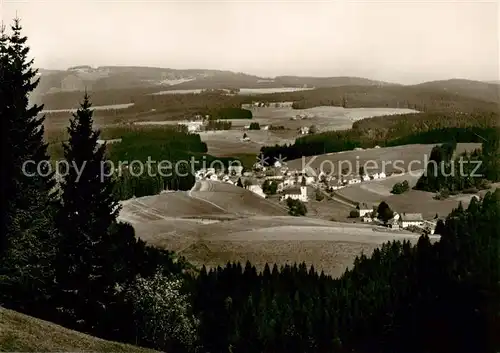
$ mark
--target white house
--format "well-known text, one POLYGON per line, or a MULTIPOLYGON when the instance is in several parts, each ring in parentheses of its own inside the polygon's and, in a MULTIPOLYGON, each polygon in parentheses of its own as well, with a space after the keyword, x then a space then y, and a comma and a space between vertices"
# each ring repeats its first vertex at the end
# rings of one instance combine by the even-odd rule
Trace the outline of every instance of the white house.
POLYGON ((360 183, 361 183, 361 179, 359 179, 354 177, 350 179, 349 178, 348 183, 350 185, 360 183))
POLYGON ((379 174, 379 178, 382 179, 386 178, 387 176, 385 172, 380 172, 379 174))
POLYGON ((368 223, 372 222, 372 217, 368 214, 364 216, 363 215, 362 220, 363 222, 368 223))
POLYGON ((402 228, 406 228, 410 226, 422 226, 424 223, 424 221, 421 213, 402 213, 400 217, 400 223, 402 228))
POLYGON ((299 187, 301 188, 293 188, 286 190, 285 189, 284 195, 281 199, 282 201, 288 199, 288 198, 296 200, 299 200, 303 202, 308 202, 307 189, 307 187, 303 186, 299 187))
POLYGON ((230 175, 241 176, 243 170, 243 166, 237 165, 230 165, 228 168, 228 172, 230 175))
POLYGON ((309 134, 309 127, 305 126, 303 127, 301 127, 300 130, 300 134, 305 135, 309 134))
POLYGON ((193 133, 199 131, 201 131, 201 127, 203 126, 203 122, 201 121, 194 121, 192 122, 188 121, 186 122, 179 122, 178 125, 182 125, 187 126, 188 132, 193 133))
POLYGON ((269 125, 266 125, 262 127, 262 130, 269 130, 269 125))
POLYGON ((359 216, 362 217, 366 216, 364 215, 370 214, 373 212, 373 208, 369 207, 366 203, 361 203, 363 204, 360 204, 356 207, 359 212, 359 216))
POLYGON ((250 185, 248 188, 248 190, 264 198, 266 197, 266 196, 261 187, 262 186, 256 185, 250 185))
POLYGON ((280 168, 282 167, 282 163, 278 160, 276 162, 275 160, 274 167, 276 168, 280 168))
POLYGON ((362 180, 365 181, 369 181, 370 179, 369 175, 365 174, 362 176, 362 180))
POLYGON ((373 175, 372 173, 372 178, 375 180, 380 178, 380 174, 378 173, 374 173, 373 175))
POLYGON ((209 179, 214 181, 218 181, 218 176, 215 174, 211 174, 209 179))

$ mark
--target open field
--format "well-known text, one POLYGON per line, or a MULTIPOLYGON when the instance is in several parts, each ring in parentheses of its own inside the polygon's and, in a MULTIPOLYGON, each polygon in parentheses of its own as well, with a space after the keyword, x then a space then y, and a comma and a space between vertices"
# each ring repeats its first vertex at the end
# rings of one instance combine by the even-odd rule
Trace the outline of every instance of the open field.
MULTIPOLYGON (((461 201, 465 207, 469 204, 473 195, 455 195, 443 200, 433 200, 434 193, 411 189, 406 193, 395 195, 390 193, 394 184, 407 179, 411 188, 416 184, 418 177, 418 173, 412 173, 412 175, 406 174, 390 177, 384 180, 375 180, 359 184, 349 186, 337 191, 338 194, 356 202, 365 202, 369 205, 376 205, 385 200, 393 210, 398 212, 417 213, 422 213, 424 219, 432 219, 437 214, 441 217, 447 216, 452 210, 458 206, 461 201)), ((488 190, 483 190, 476 195, 483 196, 488 190)), ((492 188, 499 185, 494 184, 492 188)))
MULTIPOLYGON (((325 131, 349 129, 354 121, 370 117, 395 114, 416 113, 417 111, 409 109, 385 108, 345 108, 334 106, 323 106, 305 109, 293 109, 290 107, 281 107, 277 108, 272 106, 268 107, 252 107, 251 109, 253 116, 252 122, 257 122, 261 125, 282 125, 291 130, 296 130, 303 126, 308 126, 315 125, 319 132, 325 131), (298 115, 306 115, 307 119, 290 120, 294 118, 298 115)), ((250 122, 241 119, 239 120, 230 120, 234 127, 242 127, 250 122)))
POLYGON ((239 187, 225 183, 206 181, 199 181, 189 193, 191 197, 197 198, 216 205, 227 212, 241 216, 254 216, 258 215, 275 216, 287 215, 287 209, 283 206, 256 195, 249 191, 239 187))
MULTIPOLYGON (((410 170, 417 171, 425 168, 425 162, 429 159, 431 150, 437 144, 414 144, 400 146, 347 151, 309 157, 293 160, 287 162, 288 167, 292 169, 301 169, 307 166, 314 169, 318 173, 322 171, 328 174, 332 173, 337 177, 343 168, 350 169, 350 173, 357 174, 360 166, 365 165, 365 172, 371 173, 383 171, 386 173, 401 172, 410 170)), ((481 144, 477 143, 458 143, 456 152, 460 153, 480 148, 481 144)))
MULTIPOLYGON (((228 156, 238 154, 258 154, 261 148, 264 146, 279 144, 287 144, 294 143, 295 139, 282 137, 273 131, 265 130, 251 130, 247 131, 235 130, 226 130, 222 131, 212 131, 200 132, 199 134, 203 142, 207 143, 208 153, 210 154, 220 156, 228 156), (250 139, 250 141, 241 141, 245 132, 250 139)), ((291 134, 296 135, 296 133, 291 134)))
MULTIPOLYGON (((306 88, 284 87, 276 87, 274 88, 240 88, 239 95, 257 95, 275 93, 282 93, 311 90, 315 88, 306 88)), ((197 94, 201 93, 204 89, 175 89, 171 90, 165 90, 153 93, 152 95, 177 94, 197 94)))
MULTIPOLYGON (((196 230, 197 235, 193 236, 194 229, 189 230, 193 240, 198 237, 198 240, 184 247, 179 253, 195 264, 200 265, 213 266, 222 265, 230 261, 239 261, 243 263, 249 260, 261 270, 266 263, 276 263, 280 265, 303 261, 319 270, 323 270, 327 273, 336 276, 341 275, 357 256, 362 252, 368 254, 385 242, 393 240, 408 240, 415 243, 419 236, 404 231, 390 232, 374 231, 374 227, 360 224, 342 223, 333 222, 303 217, 266 217, 260 216, 202 225, 196 230)), ((165 242, 164 235, 157 237, 150 237, 149 241, 159 246, 175 241, 165 242)), ((139 230, 137 235, 142 236, 139 230)))
POLYGON ((204 264, 211 266, 223 265, 228 261, 251 261, 261 270, 266 263, 284 264, 304 261, 332 275, 340 275, 362 251, 369 253, 384 242, 395 239, 407 239, 413 242, 418 239, 417 235, 405 231, 385 232, 380 228, 362 224, 332 222, 326 219, 333 217, 342 221, 348 213, 349 207, 336 205, 331 201, 313 202, 309 203, 310 215, 325 218, 295 217, 287 216, 287 210, 283 206, 255 195, 246 190, 224 183, 200 180, 190 192, 170 192, 158 195, 129 200, 122 202, 123 208, 120 213, 120 220, 130 222, 134 227, 138 236, 149 243, 176 251, 198 266, 204 264))
POLYGON ((7 352, 76 352, 135 352, 139 353, 156 352, 149 349, 134 346, 105 340, 67 329, 61 326, 0 307, 0 351, 7 352))
MULTIPOLYGON (((307 109, 296 110, 289 108, 260 107, 252 108, 253 114, 253 120, 239 119, 227 120, 232 122, 232 130, 204 132, 200 133, 202 140, 207 143, 208 153, 221 156, 232 155, 240 153, 252 153, 257 154, 263 146, 268 146, 288 144, 293 144, 296 138, 300 136, 297 130, 301 127, 315 125, 319 131, 339 130, 352 128, 352 122, 369 117, 391 114, 411 113, 416 111, 405 109, 372 108, 368 109, 360 108, 345 109, 340 107, 319 107, 307 109), (258 122, 262 128, 266 125, 285 126, 286 130, 275 131, 263 130, 241 131, 251 122, 258 122), (309 118, 302 120, 289 120, 299 114, 307 114, 309 118), (251 141, 242 143, 243 132, 247 134, 251 141)), ((140 122, 140 124, 172 124, 172 122, 140 122)))

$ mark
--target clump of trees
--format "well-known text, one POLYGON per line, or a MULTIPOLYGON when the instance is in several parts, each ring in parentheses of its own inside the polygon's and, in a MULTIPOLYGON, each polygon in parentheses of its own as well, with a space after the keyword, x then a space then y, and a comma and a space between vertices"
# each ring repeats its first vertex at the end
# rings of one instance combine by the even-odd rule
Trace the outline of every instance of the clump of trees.
POLYGON ((232 126, 232 122, 228 121, 215 120, 209 119, 206 126, 206 130, 230 130, 232 126))
POLYGON ((255 122, 254 122, 250 124, 249 129, 250 130, 259 130, 261 129, 259 123, 255 122))
POLYGON ((406 192, 410 190, 410 188, 409 184, 407 180, 404 180, 404 181, 394 184, 393 189, 392 187, 391 193, 396 194, 401 194, 406 192))
POLYGON ((278 183, 276 181, 266 179, 263 183, 262 185, 262 189, 265 194, 270 195, 275 195, 277 192, 278 187, 278 183))
POLYGON ((388 221, 394 217, 394 213, 393 211, 385 201, 382 201, 377 208, 377 218, 385 224, 387 224, 388 221))
POLYGON ((215 111, 215 112, 211 115, 217 119, 252 119, 253 116, 251 111, 247 109, 238 108, 234 107, 224 107, 226 108, 221 108, 215 111))
POLYGON ((353 210, 351 210, 349 214, 349 218, 356 218, 360 217, 360 213, 359 210, 355 209, 353 210))
POLYGON ((288 211, 289 215, 294 216, 304 216, 306 215, 308 211, 306 206, 305 203, 300 200, 297 199, 287 198, 286 201, 287 206, 289 210, 288 211))
POLYGON ((475 190, 485 189, 489 187, 490 182, 495 182, 500 180, 499 164, 500 154, 498 147, 500 144, 500 136, 489 136, 489 139, 483 142, 481 150, 477 150, 470 152, 465 152, 453 158, 456 147, 456 143, 449 143, 435 146, 432 150, 425 172, 418 180, 414 189, 439 193, 439 198, 445 198, 450 194, 454 194, 466 190, 475 190))

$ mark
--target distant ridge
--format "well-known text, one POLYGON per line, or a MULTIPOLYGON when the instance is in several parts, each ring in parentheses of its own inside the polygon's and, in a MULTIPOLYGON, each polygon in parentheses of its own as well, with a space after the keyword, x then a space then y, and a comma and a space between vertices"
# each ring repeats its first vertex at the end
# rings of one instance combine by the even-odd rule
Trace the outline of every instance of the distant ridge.
POLYGON ((204 69, 185 69, 181 70, 168 68, 133 66, 102 66, 94 68, 87 65, 72 66, 66 70, 53 70, 39 69, 41 80, 36 92, 40 95, 57 92, 80 91, 86 88, 92 90, 123 89, 143 87, 153 87, 157 86, 163 89, 213 89, 236 88, 264 88, 303 87, 316 88, 346 86, 384 86, 397 84, 357 77, 324 77, 290 76, 262 77, 245 73, 220 70, 204 69))
POLYGON ((39 69, 41 76, 40 83, 34 95, 40 96, 49 93, 90 90, 115 90, 119 89, 156 88, 163 90, 218 89, 251 88, 280 88, 284 87, 303 88, 329 88, 348 87, 352 88, 361 87, 377 87, 392 88, 403 87, 420 91, 428 91, 442 92, 480 100, 491 103, 500 103, 500 81, 487 82, 453 78, 454 79, 430 81, 413 85, 405 85, 359 77, 349 76, 328 77, 298 76, 291 75, 271 77, 261 77, 247 73, 208 69, 178 69, 136 66, 102 66, 94 68, 87 65, 72 66, 66 70, 51 70, 39 69))

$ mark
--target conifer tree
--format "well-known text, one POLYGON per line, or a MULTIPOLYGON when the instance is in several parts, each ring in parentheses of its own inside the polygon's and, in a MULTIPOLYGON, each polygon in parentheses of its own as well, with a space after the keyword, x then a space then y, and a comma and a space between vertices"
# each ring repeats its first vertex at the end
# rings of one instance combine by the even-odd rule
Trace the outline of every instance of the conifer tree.
POLYGON ((0 289, 3 305, 25 310, 34 310, 40 313, 45 306, 39 301, 44 301, 49 294, 53 278, 52 267, 55 233, 53 221, 53 201, 55 181, 48 162, 47 147, 43 139, 44 130, 43 125, 44 117, 39 115, 44 106, 30 105, 30 95, 38 85, 37 71, 33 67, 33 60, 29 60, 29 48, 26 44, 28 38, 23 36, 20 20, 16 18, 11 28, 12 35, 7 35, 3 29, 0 35, 0 75, 2 79, 0 85, 0 118, 2 122, 2 164, 1 197, 2 247, 5 251, 0 253, 0 289))
POLYGON ((88 95, 85 93, 83 102, 71 120, 68 130, 69 142, 63 144, 65 158, 69 165, 69 169, 61 184, 61 201, 58 211, 57 222, 61 235, 57 265, 57 282, 62 294, 58 302, 61 306, 62 318, 69 326, 79 321, 85 328, 94 327, 106 316, 107 305, 111 300, 113 287, 117 281, 113 255, 116 255, 116 247, 112 240, 119 239, 112 234, 119 208, 113 194, 114 183, 109 172, 109 167, 105 160, 105 145, 98 146, 99 131, 93 131, 93 113, 88 95))

